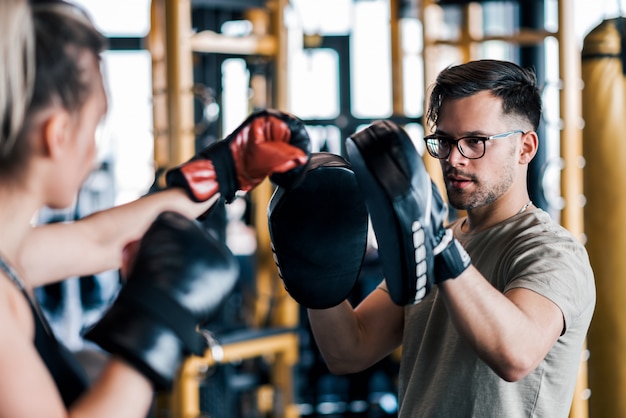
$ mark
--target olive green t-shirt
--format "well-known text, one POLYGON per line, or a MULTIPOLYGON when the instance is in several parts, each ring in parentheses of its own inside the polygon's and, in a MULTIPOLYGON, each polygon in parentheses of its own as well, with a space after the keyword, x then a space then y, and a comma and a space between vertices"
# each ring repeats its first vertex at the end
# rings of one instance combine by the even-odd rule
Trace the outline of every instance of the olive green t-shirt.
POLYGON ((471 257, 473 265, 498 289, 503 292, 513 288, 526 288, 541 294, 555 303, 562 311, 565 325, 563 333, 545 358, 533 372, 517 382, 506 382, 489 368, 460 336, 450 320, 445 305, 436 288, 420 303, 406 307, 399 384, 400 418, 418 418, 473 417, 477 418, 504 417, 508 418, 527 417, 566 418, 569 413, 581 358, 582 347, 589 327, 595 305, 595 287, 593 274, 585 248, 567 231, 552 220, 546 212, 536 209, 516 215, 487 230, 472 234, 462 233, 460 220, 451 225, 455 235, 471 257))

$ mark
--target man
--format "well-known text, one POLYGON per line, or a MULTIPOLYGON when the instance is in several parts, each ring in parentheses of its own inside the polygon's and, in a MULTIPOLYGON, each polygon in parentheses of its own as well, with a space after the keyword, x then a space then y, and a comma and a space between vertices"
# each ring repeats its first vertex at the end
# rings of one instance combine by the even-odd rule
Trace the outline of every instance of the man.
MULTIPOLYGON (((422 223, 426 235, 434 242, 432 254, 426 261, 435 271, 428 294, 412 303, 397 305, 390 296, 390 276, 354 309, 346 300, 328 309, 308 309, 309 319, 316 342, 331 372, 339 374, 356 372, 368 368, 402 345, 402 356, 399 375, 399 417, 567 417, 571 405, 582 348, 595 306, 595 291, 593 275, 585 249, 574 237, 530 201, 527 189, 527 171, 540 143, 536 132, 541 116, 541 100, 534 73, 509 62, 490 60, 481 60, 448 68, 440 73, 432 90, 427 117, 436 132, 425 138, 428 152, 440 160, 449 203, 468 214, 450 225, 422 223)), ((431 198, 415 202, 422 210, 431 209, 431 198)), ((373 223, 377 235, 386 233, 373 223)), ((424 170, 411 175, 427 177, 424 170)), ((443 218, 439 212, 431 219, 443 218)))

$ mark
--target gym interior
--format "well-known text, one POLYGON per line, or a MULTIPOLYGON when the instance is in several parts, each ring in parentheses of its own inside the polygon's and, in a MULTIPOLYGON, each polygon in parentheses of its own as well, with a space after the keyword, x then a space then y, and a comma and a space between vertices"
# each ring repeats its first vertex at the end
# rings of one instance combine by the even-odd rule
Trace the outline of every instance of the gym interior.
MULTIPOLYGON (((315 152, 345 153, 343 139, 376 120, 389 119, 404 127, 423 155, 425 93, 439 71, 449 65, 481 58, 507 59, 536 70, 545 105, 539 136, 542 145, 529 170, 530 195, 534 204, 552 215, 586 245, 596 277, 597 305, 581 362, 570 418, 626 417, 626 289, 624 255, 626 248, 626 142, 621 142, 626 128, 626 2, 622 0, 525 0, 493 1, 431 0, 79 0, 110 41, 102 60, 111 109, 98 131, 98 164, 84 185, 73 208, 41 211, 39 223, 70 221, 161 188, 165 170, 191 158, 195 151, 223 138, 256 109, 275 108, 293 113, 305 122, 315 152)), ((267 180, 251 192, 239 194, 231 204, 218 203, 200 222, 228 245, 240 263, 240 282, 215 319, 207 325, 213 343, 204 356, 186 359, 172 392, 156 394, 153 417, 189 418, 194 417, 397 417, 396 379, 399 365, 399 351, 359 374, 337 376, 328 372, 308 328, 306 311, 293 301, 282 286, 272 255, 267 224, 267 207, 275 185, 267 180)), ((100 317, 121 286, 117 270, 37 288, 38 298, 61 339, 97 374, 101 354, 81 338, 81 332, 100 317)), ((384 277, 374 248, 368 250, 359 279, 351 294, 350 301, 358 304, 384 277)), ((428 170, 437 178, 438 163, 425 159, 428 170)))

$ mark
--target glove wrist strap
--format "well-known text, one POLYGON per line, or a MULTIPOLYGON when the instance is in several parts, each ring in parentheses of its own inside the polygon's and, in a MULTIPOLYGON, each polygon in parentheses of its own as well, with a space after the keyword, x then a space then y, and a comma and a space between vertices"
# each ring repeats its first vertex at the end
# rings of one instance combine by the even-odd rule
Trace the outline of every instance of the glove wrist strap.
POLYGON ((471 261, 470 257, 460 243, 455 239, 451 230, 447 229, 440 243, 433 251, 435 255, 434 260, 435 284, 438 284, 448 279, 452 279, 456 278, 466 270, 471 265, 471 261))
POLYGON ((227 203, 232 202, 239 187, 234 159, 229 146, 229 141, 225 139, 217 142, 201 152, 201 156, 212 161, 219 187, 220 193, 227 203))

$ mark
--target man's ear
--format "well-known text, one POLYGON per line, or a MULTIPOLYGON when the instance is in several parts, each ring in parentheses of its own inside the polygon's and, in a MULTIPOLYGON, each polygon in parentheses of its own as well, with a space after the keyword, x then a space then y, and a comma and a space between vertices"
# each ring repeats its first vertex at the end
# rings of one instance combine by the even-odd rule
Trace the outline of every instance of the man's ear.
POLYGON ((538 138, 537 133, 533 131, 529 131, 523 135, 522 141, 522 145, 520 151, 520 160, 519 160, 521 164, 529 164, 535 156, 537 152, 538 148, 538 138))
POLYGON ((54 158, 63 153, 69 140, 70 116, 68 112, 64 110, 55 110, 46 120, 43 125, 43 152, 46 156, 54 158))

